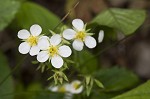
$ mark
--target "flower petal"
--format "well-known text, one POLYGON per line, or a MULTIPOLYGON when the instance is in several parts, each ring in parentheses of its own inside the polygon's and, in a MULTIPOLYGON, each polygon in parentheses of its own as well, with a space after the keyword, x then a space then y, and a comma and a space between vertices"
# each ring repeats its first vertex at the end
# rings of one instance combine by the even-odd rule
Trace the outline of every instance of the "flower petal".
POLYGON ((80 19, 75 19, 72 21, 72 25, 79 31, 82 31, 84 27, 84 22, 80 19))
POLYGON ((43 36, 39 38, 38 43, 38 47, 42 50, 47 50, 50 45, 49 40, 49 38, 47 36, 43 36))
POLYGON ((80 87, 81 82, 78 80, 76 80, 72 82, 71 85, 70 92, 73 94, 78 94, 82 92, 83 90, 83 86, 81 85, 80 87), (79 86, 80 86, 79 88, 75 88, 79 86))
POLYGON ((26 42, 24 42, 20 44, 18 49, 21 54, 27 54, 30 50, 30 45, 26 42))
POLYGON ((25 30, 27 29, 23 29, 19 31, 18 34, 18 38, 23 39, 27 39, 30 35, 29 31, 25 30))
POLYGON ((70 56, 72 52, 69 46, 64 45, 60 47, 59 46, 58 53, 59 51, 59 55, 61 55, 63 57, 69 57, 70 56))
POLYGON ((58 55, 53 57, 52 56, 51 62, 52 66, 56 68, 61 68, 63 65, 63 59, 59 56, 58 55))
POLYGON ((40 62, 44 62, 48 60, 49 59, 49 55, 47 51, 43 51, 39 52, 37 56, 37 60, 40 62))
POLYGON ((73 48, 78 51, 81 51, 82 50, 84 45, 82 41, 76 39, 76 41, 75 39, 73 43, 72 44, 73 48))
POLYGON ((50 44, 55 45, 56 45, 60 44, 61 40, 62 40, 60 35, 58 34, 53 35, 50 39, 50 44))
POLYGON ((53 92, 57 92, 58 90, 58 86, 50 86, 48 89, 53 92))
POLYGON ((74 38, 76 33, 74 30, 70 29, 67 29, 63 31, 63 37, 68 40, 70 40, 74 38))
POLYGON ((71 86, 69 83, 65 83, 67 84, 64 84, 64 86, 67 92, 71 91, 70 90, 71 86))
POLYGON ((86 36, 85 39, 85 44, 88 48, 92 48, 96 47, 96 42, 95 38, 94 38, 90 36, 86 36))
POLYGON ((100 30, 98 37, 98 43, 101 43, 104 37, 104 31, 102 30, 100 30))
POLYGON ((29 53, 31 56, 34 56, 38 54, 40 50, 41 49, 37 46, 32 46, 29 53))
POLYGON ((30 31, 33 36, 37 36, 42 32, 42 28, 37 24, 35 24, 30 27, 30 31))

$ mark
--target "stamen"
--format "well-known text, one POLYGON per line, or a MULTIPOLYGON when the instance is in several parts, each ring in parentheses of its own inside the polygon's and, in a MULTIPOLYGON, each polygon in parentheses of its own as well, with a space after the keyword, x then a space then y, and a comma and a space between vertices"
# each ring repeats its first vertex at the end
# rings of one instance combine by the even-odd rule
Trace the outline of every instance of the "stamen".
POLYGON ((57 47, 52 45, 52 46, 49 47, 49 53, 52 57, 58 53, 58 51, 57 47))
POLYGON ((29 46, 33 46, 37 45, 38 38, 35 36, 30 36, 27 40, 27 42, 31 45, 29 46))
POLYGON ((80 40, 83 41, 84 41, 86 34, 84 31, 80 31, 76 33, 76 37, 75 38, 80 40))
POLYGON ((66 92, 66 90, 64 86, 62 86, 57 90, 60 92, 66 92))
POLYGON ((78 83, 74 83, 73 86, 75 89, 78 89, 79 85, 78 83))

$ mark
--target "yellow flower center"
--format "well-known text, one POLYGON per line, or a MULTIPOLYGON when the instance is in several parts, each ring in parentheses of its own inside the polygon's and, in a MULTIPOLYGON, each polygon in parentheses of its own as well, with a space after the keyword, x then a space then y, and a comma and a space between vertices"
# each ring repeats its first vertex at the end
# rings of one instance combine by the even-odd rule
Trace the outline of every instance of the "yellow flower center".
POLYGON ((78 89, 80 85, 79 83, 73 83, 73 87, 74 89, 78 89))
POLYGON ((58 53, 58 49, 57 46, 53 46, 53 45, 49 47, 49 53, 52 57, 58 53))
POLYGON ((38 37, 34 36, 30 36, 27 40, 27 42, 31 45, 29 46, 33 46, 37 45, 38 39, 38 37))
POLYGON ((84 39, 86 35, 87 34, 83 31, 80 31, 76 33, 76 37, 75 38, 80 40, 83 41, 84 41, 84 39))
POLYGON ((61 86, 58 90, 58 92, 66 92, 66 90, 64 86, 61 86))

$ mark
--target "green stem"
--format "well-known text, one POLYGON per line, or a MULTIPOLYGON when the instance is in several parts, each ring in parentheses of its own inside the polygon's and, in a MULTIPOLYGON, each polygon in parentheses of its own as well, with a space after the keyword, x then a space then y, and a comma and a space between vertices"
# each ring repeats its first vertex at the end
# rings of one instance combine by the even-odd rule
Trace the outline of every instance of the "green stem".
POLYGON ((72 11, 74 9, 78 6, 79 2, 79 1, 72 7, 74 8, 70 8, 72 9, 68 11, 68 12, 61 20, 54 28, 53 31, 56 29, 57 29, 57 28, 68 16, 72 11))

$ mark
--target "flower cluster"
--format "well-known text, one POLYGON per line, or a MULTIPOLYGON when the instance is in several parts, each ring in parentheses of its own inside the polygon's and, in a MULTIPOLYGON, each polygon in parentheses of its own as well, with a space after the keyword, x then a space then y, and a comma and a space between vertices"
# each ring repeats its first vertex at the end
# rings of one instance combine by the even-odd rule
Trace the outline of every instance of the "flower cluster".
MULTIPOLYGON (((70 40, 74 41, 73 42, 72 44, 73 48, 77 51, 81 51, 83 49, 84 45, 85 44, 88 48, 92 48, 96 47, 96 43, 97 45, 95 38, 93 38, 91 33, 88 33, 90 29, 86 30, 86 24, 80 19, 75 19, 72 21, 73 29, 67 29, 62 32, 62 34, 54 34, 50 37, 43 35, 41 35, 42 31, 42 29, 39 25, 35 24, 30 27, 30 31, 23 29, 18 32, 18 38, 22 39, 23 42, 20 44, 18 49, 20 53, 25 54, 29 53, 32 57, 33 56, 37 55, 37 61, 41 62, 42 63, 47 61, 47 60, 51 62, 52 66, 56 68, 60 68, 63 66, 64 62, 64 60, 63 59, 68 57, 72 54, 72 50, 71 49, 68 45, 63 42, 62 43, 63 39, 70 40)), ((100 32, 99 38, 99 42, 101 42, 103 38, 103 33, 100 32)))
POLYGON ((48 89, 53 92, 60 92, 65 93, 78 94, 82 92, 83 90, 83 84, 82 86, 81 81, 77 80, 72 81, 71 83, 67 83, 63 85, 59 86, 50 86, 48 89))

